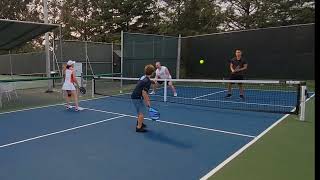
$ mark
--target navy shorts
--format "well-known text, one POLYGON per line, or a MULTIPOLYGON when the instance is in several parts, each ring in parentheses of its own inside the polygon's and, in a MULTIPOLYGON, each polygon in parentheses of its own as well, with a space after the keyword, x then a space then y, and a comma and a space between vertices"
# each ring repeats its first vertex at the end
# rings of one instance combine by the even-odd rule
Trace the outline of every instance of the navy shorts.
POLYGON ((145 103, 144 105, 143 99, 131 99, 137 113, 137 114, 141 114, 139 113, 145 114, 146 110, 145 103))

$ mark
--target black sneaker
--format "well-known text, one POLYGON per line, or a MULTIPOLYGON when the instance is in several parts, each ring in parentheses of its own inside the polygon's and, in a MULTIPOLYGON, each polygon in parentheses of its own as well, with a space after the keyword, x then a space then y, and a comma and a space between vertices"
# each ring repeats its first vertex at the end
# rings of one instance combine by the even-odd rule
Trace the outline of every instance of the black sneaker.
POLYGON ((233 94, 228 94, 224 97, 226 98, 230 98, 232 95, 233 94))
POLYGON ((136 132, 144 133, 148 131, 148 130, 145 129, 141 127, 142 128, 137 128, 136 126, 136 132))
POLYGON ((142 128, 146 128, 147 126, 147 124, 146 126, 143 122, 142 124, 142 128))
POLYGON ((243 100, 245 99, 243 95, 240 95, 240 99, 243 100))
MULTIPOLYGON (((146 126, 143 122, 142 124, 142 128, 146 128, 147 126, 147 124, 146 126)), ((138 121, 136 124, 137 127, 138 123, 138 121)))

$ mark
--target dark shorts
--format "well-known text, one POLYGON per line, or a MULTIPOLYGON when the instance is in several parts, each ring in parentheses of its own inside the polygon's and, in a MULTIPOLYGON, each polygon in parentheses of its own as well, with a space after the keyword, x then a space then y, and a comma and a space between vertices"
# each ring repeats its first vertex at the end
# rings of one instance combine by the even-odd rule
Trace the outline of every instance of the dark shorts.
POLYGON ((141 114, 139 113, 145 114, 146 110, 145 103, 144 105, 143 99, 131 99, 137 113, 137 114, 141 114))
MULTIPOLYGON (((244 80, 244 76, 242 75, 235 74, 231 74, 229 80, 244 80)), ((243 83, 239 83, 237 84, 241 84, 243 83)), ((230 83, 233 84, 235 83, 230 83)))
MULTIPOLYGON (((164 82, 165 81, 157 81, 158 84, 162 85, 164 82)), ((169 85, 169 82, 171 81, 167 81, 167 85, 169 85)))

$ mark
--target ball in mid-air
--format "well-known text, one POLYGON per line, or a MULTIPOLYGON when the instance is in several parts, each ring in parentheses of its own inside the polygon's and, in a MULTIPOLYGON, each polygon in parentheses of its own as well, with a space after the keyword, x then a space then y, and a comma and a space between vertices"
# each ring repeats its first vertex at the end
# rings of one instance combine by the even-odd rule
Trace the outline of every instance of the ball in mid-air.
POLYGON ((200 64, 204 64, 204 60, 202 59, 200 59, 200 64))

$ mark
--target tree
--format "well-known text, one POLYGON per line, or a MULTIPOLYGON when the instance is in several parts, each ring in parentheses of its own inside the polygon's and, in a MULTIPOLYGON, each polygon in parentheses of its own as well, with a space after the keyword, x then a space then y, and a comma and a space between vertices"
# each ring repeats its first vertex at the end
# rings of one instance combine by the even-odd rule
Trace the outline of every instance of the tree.
POLYGON ((160 19, 157 10, 157 6, 155 0, 103 0, 102 12, 102 16, 108 19, 112 18, 112 22, 113 29, 110 31, 113 33, 118 33, 123 30, 129 32, 133 31, 136 32, 151 33, 156 31, 157 24, 160 19))
POLYGON ((296 24, 311 23, 315 22, 315 3, 314 1, 306 0, 284 0, 278 1, 272 0, 273 5, 274 9, 273 8, 274 19, 279 23, 274 23, 277 25, 287 25, 296 24))
POLYGON ((64 36, 68 39, 75 39, 99 41, 111 41, 115 39, 119 39, 119 35, 121 31, 130 31, 148 33, 153 33, 157 32, 157 24, 160 18, 157 12, 156 4, 154 0, 81 0, 71 0, 65 2, 62 6, 62 23, 64 27, 64 36))
MULTIPOLYGON (((62 9, 63 4, 61 0, 48 0, 48 10, 49 22, 54 24, 58 24, 62 23, 61 15, 62 9)), ((42 7, 42 4, 41 5, 42 7)))
POLYGON ((227 7, 224 13, 226 18, 225 27, 227 29, 248 29, 265 27, 285 25, 295 24, 306 23, 314 22, 314 1, 306 0, 221 0, 221 6, 227 7))
POLYGON ((227 29, 248 29, 257 27, 259 22, 264 18, 264 12, 263 8, 268 6, 270 4, 263 4, 266 3, 261 0, 252 0, 254 1, 248 0, 222 0, 223 5, 226 7, 225 14, 226 20, 225 25, 227 29))
POLYGON ((38 12, 33 5, 32 7, 33 0, 22 0, 18 1, 6 0, 1 0, 0 3, 1 8, 0 11, 0 18, 4 19, 19 20, 26 20, 30 21, 35 20, 39 23, 38 12))
POLYGON ((178 31, 178 30, 180 26, 178 23, 181 22, 181 15, 183 11, 184 7, 185 0, 163 0, 161 1, 162 7, 159 8, 159 10, 161 15, 161 19, 159 23, 159 31, 160 33, 176 35, 179 34, 178 31))
POLYGON ((63 3, 61 13, 61 19, 63 26, 64 39, 77 39, 86 41, 91 40, 101 27, 98 20, 97 21, 96 15, 98 14, 99 10, 96 5, 97 1, 95 0, 68 0, 63 3))
POLYGON ((165 20, 161 29, 166 33, 175 34, 192 35, 204 33, 211 33, 219 31, 219 27, 223 21, 223 16, 220 12, 221 7, 217 6, 215 0, 164 0, 165 6, 165 15, 164 19, 167 19, 165 20))

